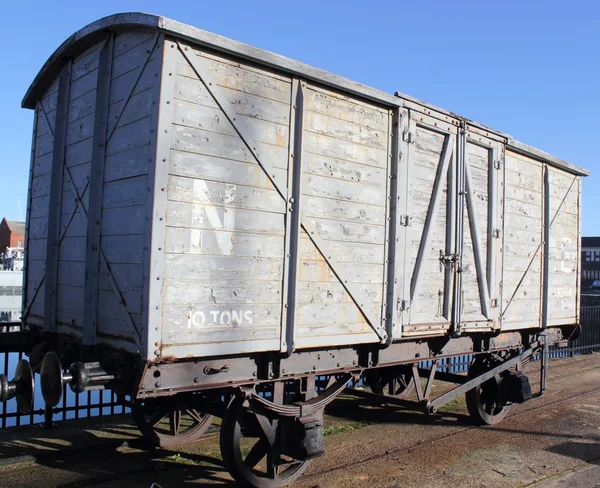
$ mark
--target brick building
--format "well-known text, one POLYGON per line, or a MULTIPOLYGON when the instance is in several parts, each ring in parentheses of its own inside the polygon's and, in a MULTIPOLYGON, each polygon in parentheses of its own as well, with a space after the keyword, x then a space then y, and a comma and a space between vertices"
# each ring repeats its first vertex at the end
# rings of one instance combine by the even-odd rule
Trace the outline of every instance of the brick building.
POLYGON ((7 247, 23 247, 24 243, 25 223, 20 221, 14 221, 4 218, 0 223, 0 254, 5 252, 7 247))

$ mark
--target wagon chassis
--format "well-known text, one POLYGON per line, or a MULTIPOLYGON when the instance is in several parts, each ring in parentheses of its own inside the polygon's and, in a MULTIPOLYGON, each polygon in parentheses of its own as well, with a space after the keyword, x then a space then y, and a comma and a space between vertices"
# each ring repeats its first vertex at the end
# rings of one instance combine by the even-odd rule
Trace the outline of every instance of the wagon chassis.
MULTIPOLYGON (((475 357, 468 376, 438 371, 440 356, 434 358, 430 369, 418 367, 418 354, 414 362, 369 364, 366 368, 353 368, 327 372, 311 372, 275 379, 255 380, 251 384, 215 387, 199 393, 183 393, 163 399, 171 402, 178 397, 194 402, 197 409, 222 418, 221 445, 225 463, 236 480, 251 486, 279 486, 292 481, 302 474, 308 462, 324 452, 323 433, 323 414, 327 405, 342 393, 363 399, 370 405, 390 405, 403 408, 419 409, 428 415, 434 415, 445 404, 463 395, 467 395, 467 406, 477 424, 493 424, 503 419, 512 403, 520 403, 543 394, 546 388, 549 344, 556 343, 556 331, 546 331, 530 342, 518 347, 480 351, 475 357), (410 382, 416 390, 416 400, 406 400, 403 394, 383 394, 356 387, 364 373, 399 369, 410 370, 410 382), (539 393, 532 394, 528 378, 522 374, 523 366, 537 354, 541 355, 539 393), (456 387, 434 398, 430 396, 434 380, 455 383, 456 387), (246 437, 254 437, 256 442, 246 455, 243 451, 242 444, 246 437), (492 367, 478 368, 485 361, 491 361, 492 367), (485 404, 489 400, 494 406, 488 409, 485 404), (424 389, 420 380, 426 378, 424 389), (488 388, 487 400, 482 398, 488 388)), ((210 373, 217 375, 231 371, 230 367, 216 369, 214 365, 196 363, 194 369, 210 369, 210 373)), ((148 400, 160 402, 160 396, 148 400)))
MULTIPOLYGON (((540 353, 540 395, 545 391, 549 345, 564 345, 577 329, 565 327, 537 331, 505 332, 493 337, 479 336, 399 342, 384 349, 370 348, 342 348, 294 353, 290 356, 263 354, 253 358, 244 357, 145 365, 135 401, 126 401, 124 392, 130 391, 136 375, 122 366, 128 361, 116 361, 114 352, 106 356, 111 361, 89 362, 75 361, 66 372, 58 355, 51 350, 45 353, 43 361, 34 361, 33 369, 23 360, 13 381, 0 374, 0 401, 16 397, 21 411, 27 411, 33 403, 33 370, 40 372, 42 393, 47 404, 54 407, 59 401, 66 384, 76 393, 92 389, 114 388, 122 402, 131 406, 137 423, 146 437, 157 445, 165 447, 198 439, 209 428, 213 416, 222 417, 221 445, 227 467, 237 480, 251 486, 280 486, 300 476, 310 460, 324 453, 323 430, 323 414, 327 405, 343 392, 366 400, 368 404, 390 405, 420 410, 432 416, 445 404, 465 394, 468 408, 476 423, 497 423, 505 416, 511 403, 520 403, 533 397, 528 378, 522 374, 523 365, 540 353), (402 388, 386 392, 374 387, 373 378, 386 373, 404 375, 416 391, 416 401, 405 400, 402 388), (437 370, 440 360, 462 354, 475 354, 467 376, 437 370), (430 396, 434 379, 454 383, 456 387, 434 399, 430 396), (183 434, 179 435, 180 411, 192 412, 196 423, 183 434), (154 426, 164 415, 169 415, 171 433, 165 437, 154 432, 154 426), (363 377, 371 391, 355 387, 363 377), (419 361, 432 360, 431 368, 419 368, 419 361), (248 437, 257 440, 246 456, 248 437), (153 393, 144 397, 144 389, 149 381, 153 393), (151 405, 147 418, 139 413, 151 405), (420 380, 426 378, 424 389, 420 380)), ((30 352, 33 360, 43 354, 34 350, 30 352)), ((46 350, 55 348, 46 342, 46 350)), ((60 355, 68 357, 68 349, 60 355)))

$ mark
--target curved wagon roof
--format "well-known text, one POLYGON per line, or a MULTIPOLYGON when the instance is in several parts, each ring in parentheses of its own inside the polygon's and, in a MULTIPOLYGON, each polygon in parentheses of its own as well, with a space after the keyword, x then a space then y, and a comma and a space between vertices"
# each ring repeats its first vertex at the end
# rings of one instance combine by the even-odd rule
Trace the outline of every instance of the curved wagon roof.
POLYGON ((120 13, 100 19, 84 27, 65 40, 46 62, 30 86, 22 102, 22 107, 33 109, 37 100, 58 74, 68 58, 82 52, 92 44, 100 40, 109 31, 118 31, 137 27, 153 29, 180 38, 186 39, 198 45, 274 68, 285 73, 302 77, 361 97, 388 107, 406 106, 408 104, 436 112, 444 116, 463 121, 506 139, 508 145, 513 151, 531 156, 577 175, 589 176, 589 171, 580 167, 516 140, 511 136, 441 108, 416 99, 402 93, 390 94, 367 86, 298 61, 239 42, 160 16, 142 13, 120 13))

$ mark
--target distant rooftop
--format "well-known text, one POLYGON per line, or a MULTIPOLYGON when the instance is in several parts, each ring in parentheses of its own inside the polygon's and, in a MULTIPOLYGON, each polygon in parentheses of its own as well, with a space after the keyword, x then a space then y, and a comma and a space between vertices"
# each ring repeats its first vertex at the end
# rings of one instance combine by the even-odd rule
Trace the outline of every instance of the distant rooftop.
POLYGON ((6 223, 7 226, 11 232, 24 235, 25 231, 25 222, 23 221, 19 221, 3 219, 6 223))

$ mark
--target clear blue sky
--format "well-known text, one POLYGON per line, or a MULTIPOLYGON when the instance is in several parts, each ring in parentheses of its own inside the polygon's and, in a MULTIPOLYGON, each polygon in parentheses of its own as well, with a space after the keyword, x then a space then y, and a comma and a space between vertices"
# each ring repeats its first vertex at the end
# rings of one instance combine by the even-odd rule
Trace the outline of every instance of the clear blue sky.
POLYGON ((583 235, 600 235, 600 157, 598 149, 600 138, 600 2, 594 1, 446 1, 347 1, 305 0, 268 2, 259 0, 187 1, 64 1, 30 0, 3 4, 0 91, 0 217, 19 218, 17 200, 25 210, 33 112, 19 108, 23 94, 46 59, 70 34, 100 17, 119 12, 140 11, 159 14, 320 67, 387 92, 400 91, 448 109, 508 133, 522 141, 592 170, 593 175, 585 180, 583 190, 583 235))

